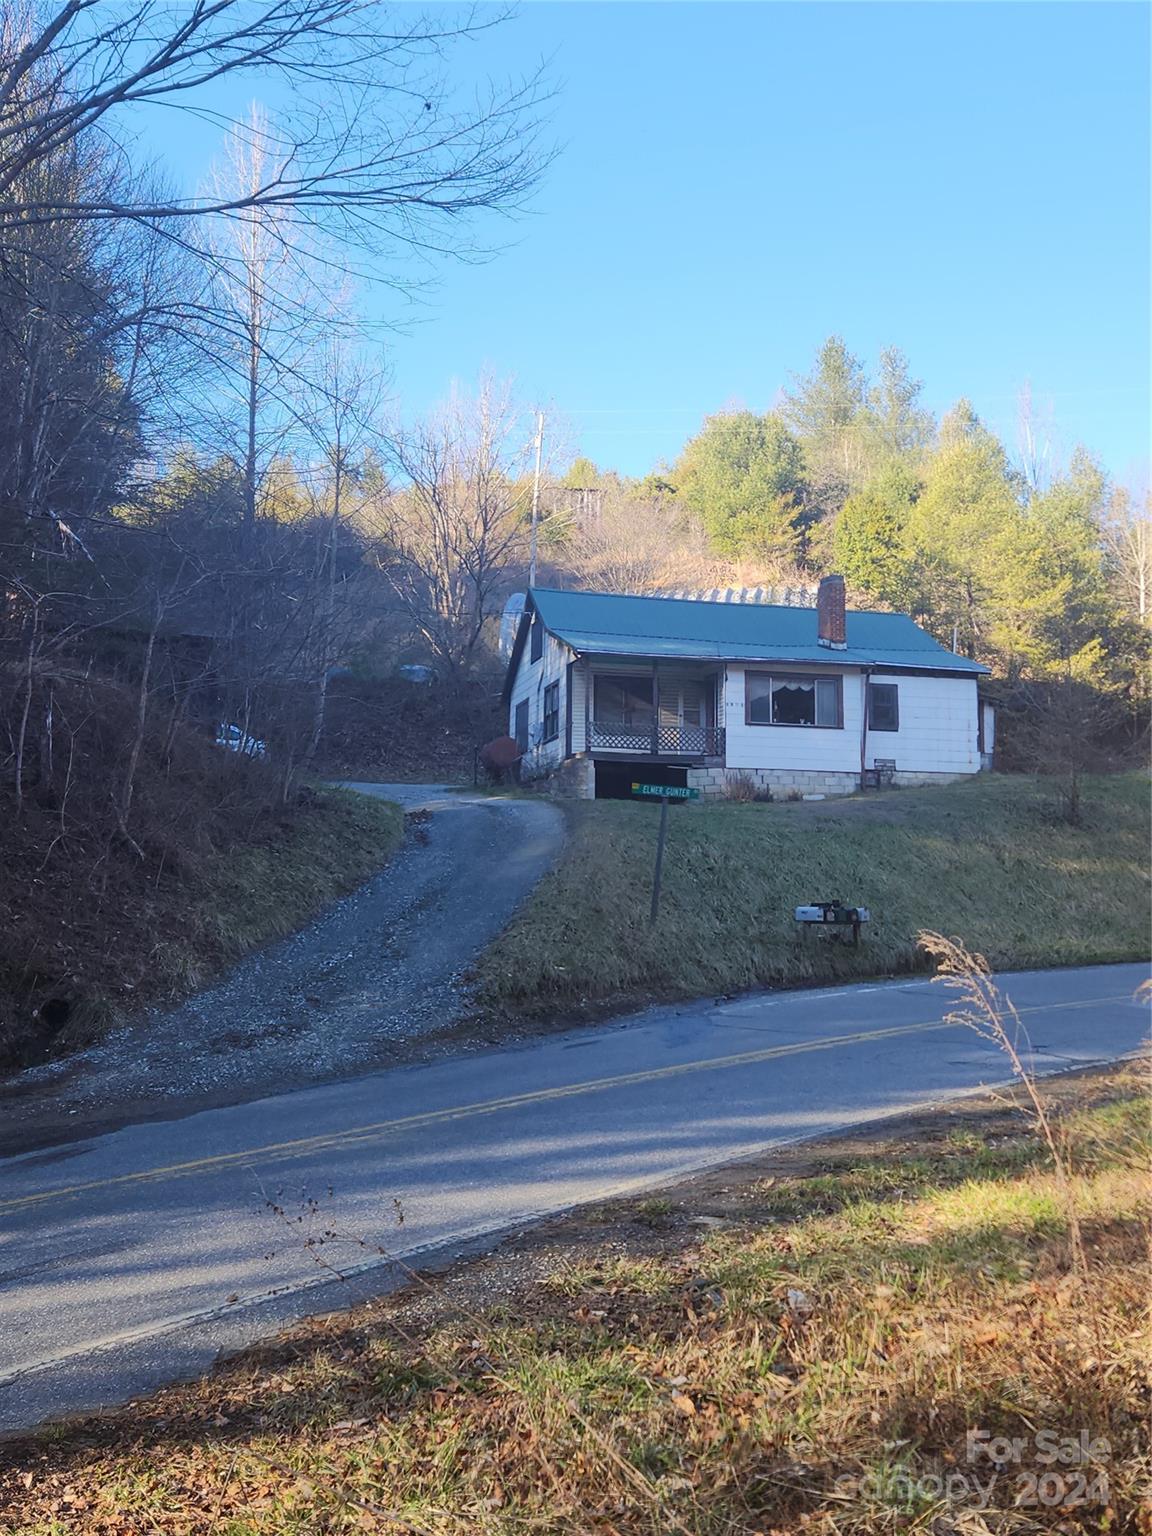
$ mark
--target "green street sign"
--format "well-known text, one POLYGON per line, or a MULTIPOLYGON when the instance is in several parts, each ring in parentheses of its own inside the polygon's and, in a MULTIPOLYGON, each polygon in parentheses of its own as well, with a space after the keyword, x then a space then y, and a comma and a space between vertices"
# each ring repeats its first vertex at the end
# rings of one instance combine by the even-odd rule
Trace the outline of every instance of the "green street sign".
POLYGON ((686 800, 695 800, 700 798, 700 791, 696 789, 683 787, 646 784, 635 782, 631 783, 631 792, 634 796, 686 800))

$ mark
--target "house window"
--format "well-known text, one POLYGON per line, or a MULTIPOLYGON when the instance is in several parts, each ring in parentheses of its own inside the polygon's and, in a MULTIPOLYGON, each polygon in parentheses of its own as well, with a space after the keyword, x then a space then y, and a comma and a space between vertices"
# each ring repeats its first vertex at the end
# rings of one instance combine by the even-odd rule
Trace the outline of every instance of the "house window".
POLYGON ((837 728, 842 725, 842 682, 839 677, 823 678, 750 672, 746 674, 746 723, 758 725, 806 726, 837 728))
POLYGON ((895 732, 899 730, 898 688, 897 684, 870 683, 868 690, 868 729, 874 731, 886 731, 895 732))
POLYGON ((539 616, 535 616, 532 621, 530 636, 530 662, 539 661, 543 653, 544 629, 539 616))
POLYGON ((543 742, 548 743, 557 739, 559 735, 559 681, 545 686, 543 702, 543 742))
POLYGON ((652 679, 644 676, 617 676, 597 675, 594 681, 594 720, 598 725, 625 727, 647 730, 651 728, 653 718, 652 679))
POLYGON ((516 705, 514 717, 514 737, 519 753, 523 755, 528 751, 529 721, 529 704, 527 700, 523 700, 516 705))

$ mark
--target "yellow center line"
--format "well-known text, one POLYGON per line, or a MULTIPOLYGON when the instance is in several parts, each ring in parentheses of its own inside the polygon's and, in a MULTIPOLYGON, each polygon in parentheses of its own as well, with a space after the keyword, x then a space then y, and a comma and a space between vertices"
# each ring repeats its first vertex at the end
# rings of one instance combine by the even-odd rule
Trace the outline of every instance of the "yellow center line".
MULTIPOLYGON (((285 1160, 327 1151, 336 1151, 395 1133, 623 1087, 666 1080, 690 1074, 753 1065, 779 1058, 958 1027, 947 1020, 934 1020, 876 1030, 868 1030, 611 1076, 439 1110, 428 1111, 325 1134, 274 1143, 234 1152, 48 1189, 0 1202, 0 1211, 10 1211, 117 1186, 190 1176, 205 1171, 247 1165, 255 1161, 285 1160)), ((1019 1015, 1093 1007, 1128 1000, 1125 995, 1019 1008, 1019 1015)))

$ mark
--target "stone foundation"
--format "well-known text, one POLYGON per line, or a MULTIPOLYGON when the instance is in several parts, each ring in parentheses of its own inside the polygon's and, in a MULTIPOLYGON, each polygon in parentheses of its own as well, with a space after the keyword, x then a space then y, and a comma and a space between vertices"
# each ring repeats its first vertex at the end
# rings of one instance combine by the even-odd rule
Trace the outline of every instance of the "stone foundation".
MULTIPOLYGON (((791 795, 845 796, 859 791, 859 773, 815 770, 708 768, 687 768, 686 783, 706 796, 724 796, 731 781, 751 780, 759 790, 769 790, 774 798, 783 799, 791 795)), ((592 758, 581 754, 567 759, 552 771, 541 773, 536 780, 555 799, 593 799, 595 795, 595 764, 592 758)), ((897 771, 893 781, 896 786, 912 787, 956 782, 968 776, 961 774, 897 771)))
POLYGON ((899 787, 924 787, 939 786, 961 782, 975 774, 935 772, 897 771, 892 782, 899 787))
POLYGON ((548 792, 554 799, 593 799, 595 795, 595 765, 591 758, 582 755, 578 755, 567 759, 548 776, 548 792))
MULTIPOLYGON (((791 794, 808 795, 843 796, 858 792, 860 787, 860 773, 816 770, 708 768, 688 770, 687 784, 705 795, 724 796, 730 782, 752 781, 758 790, 769 790, 774 798, 781 799, 791 794)), ((893 785, 906 787, 942 785, 959 781, 969 776, 963 774, 905 771, 896 771, 893 785)))
POLYGON ((805 770, 708 768, 688 770, 687 784, 707 796, 724 796, 730 782, 742 783, 751 780, 758 790, 769 790, 774 798, 785 798, 789 793, 840 796, 854 793, 859 787, 859 774, 805 770))

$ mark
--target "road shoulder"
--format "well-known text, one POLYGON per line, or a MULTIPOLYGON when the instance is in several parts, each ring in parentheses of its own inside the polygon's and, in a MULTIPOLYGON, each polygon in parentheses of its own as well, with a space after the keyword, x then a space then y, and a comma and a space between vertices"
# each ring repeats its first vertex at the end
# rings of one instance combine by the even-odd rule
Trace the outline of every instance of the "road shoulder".
MULTIPOLYGON (((149 1491, 149 1528, 162 1533, 210 1528, 187 1519, 190 1497, 260 1534, 285 1528, 274 1521, 365 1506, 371 1514, 422 1489, 422 1461, 466 1433, 473 1454, 475 1499, 501 1501, 458 1510, 439 1530, 479 1530, 477 1510, 554 1508, 551 1500, 589 1496, 565 1428, 549 1416, 565 1401, 592 1427, 583 1452, 590 1460, 611 1424, 635 1469, 636 1442, 666 1447, 654 1469, 641 1462, 644 1496, 627 1480, 613 1487, 615 1530, 638 1533, 653 1498, 682 1497, 680 1513, 721 1496, 720 1473, 739 1471, 762 1498, 768 1463, 779 1488, 772 1529, 792 1532, 837 1507, 832 1475, 859 1474, 921 1401, 899 1401, 900 1372, 950 1367, 962 1339, 965 1392, 939 1386, 916 1454, 933 1467, 981 1406, 984 1375, 1001 1385, 1019 1342, 1036 1377, 1060 1371, 1066 1392, 1101 1375, 1077 1339, 1085 1308, 1064 1228, 1044 1203, 1052 1198, 1044 1153, 1013 1090, 978 1095, 740 1161, 641 1195, 585 1207, 507 1236, 490 1253, 415 1273, 400 1291, 303 1324, 222 1364, 204 1380, 0 1446, 0 1517, 52 1517, 63 1536, 97 1529, 106 1494, 129 1474, 149 1491), (828 1321, 848 1296, 881 1353, 855 1364, 843 1406, 858 1417, 840 1449, 821 1443, 803 1464, 793 1439, 747 1438, 764 1413, 776 1425, 817 1380, 813 1413, 840 1387, 817 1384, 838 1341, 828 1321), (870 1428, 855 1384, 862 1371, 866 1397, 881 1420, 870 1428), (544 1443, 521 1440, 522 1408, 544 1443), (551 1485, 535 1450, 560 1469, 551 1485), (972 1298, 985 1296, 990 1315, 978 1316, 972 1298)), ((1042 1090, 1058 1125, 1074 1133, 1092 1121, 1077 1167, 1106 1180, 1101 1199, 1114 1201, 1126 1157, 1100 1151, 1148 1092, 1147 1072, 1128 1062, 1047 1079, 1042 1090)), ((1117 1308, 1144 1295, 1147 1277, 1139 1220, 1087 1205, 1082 1216, 1094 1278, 1117 1308)), ((1116 1426, 1109 1474, 1118 1516, 1135 1513, 1132 1367, 1120 1332, 1091 1347, 1115 1353, 1108 1409, 1116 1426)), ((463 1494, 454 1482, 440 1494, 452 1511, 463 1494)))

